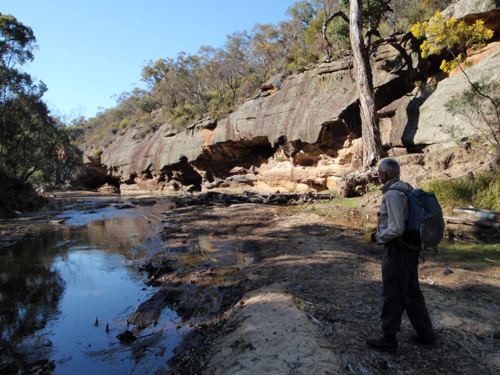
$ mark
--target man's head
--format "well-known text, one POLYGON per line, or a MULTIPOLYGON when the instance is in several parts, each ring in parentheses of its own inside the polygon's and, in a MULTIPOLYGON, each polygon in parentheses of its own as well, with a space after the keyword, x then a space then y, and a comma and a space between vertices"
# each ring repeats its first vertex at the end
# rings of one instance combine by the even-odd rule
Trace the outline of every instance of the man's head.
POLYGON ((384 184, 389 181, 395 178, 399 179, 400 175, 400 168, 399 164, 396 160, 391 158, 388 158, 381 161, 378 168, 379 180, 384 184))

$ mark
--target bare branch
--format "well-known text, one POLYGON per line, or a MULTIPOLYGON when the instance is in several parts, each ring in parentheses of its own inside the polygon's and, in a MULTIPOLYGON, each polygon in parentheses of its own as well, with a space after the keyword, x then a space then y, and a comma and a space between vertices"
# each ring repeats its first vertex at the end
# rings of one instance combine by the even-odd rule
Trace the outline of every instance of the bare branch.
POLYGON ((323 37, 326 43, 325 51, 327 55, 330 59, 331 55, 330 51, 333 47, 327 36, 326 32, 327 30, 328 24, 335 19, 335 18, 340 17, 348 24, 349 24, 349 19, 344 12, 340 10, 334 13, 327 18, 324 23, 322 29, 323 37))

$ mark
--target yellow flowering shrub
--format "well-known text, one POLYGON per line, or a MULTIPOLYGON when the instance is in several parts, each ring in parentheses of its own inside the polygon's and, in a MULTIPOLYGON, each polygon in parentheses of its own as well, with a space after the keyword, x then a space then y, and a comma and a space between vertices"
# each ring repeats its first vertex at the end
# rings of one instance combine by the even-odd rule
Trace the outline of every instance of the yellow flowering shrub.
POLYGON ((432 54, 439 54, 444 48, 452 53, 454 57, 451 61, 442 60, 441 69, 447 73, 454 69, 460 62, 464 61, 466 55, 466 51, 472 44, 483 43, 493 37, 493 31, 485 27, 483 21, 478 20, 472 25, 468 25, 463 21, 459 21, 453 17, 446 21, 441 13, 438 10, 435 15, 429 21, 415 24, 411 29, 411 33, 418 39, 426 38, 421 47, 421 56, 425 58, 432 54), (456 56, 454 52, 459 50, 463 51, 456 56))

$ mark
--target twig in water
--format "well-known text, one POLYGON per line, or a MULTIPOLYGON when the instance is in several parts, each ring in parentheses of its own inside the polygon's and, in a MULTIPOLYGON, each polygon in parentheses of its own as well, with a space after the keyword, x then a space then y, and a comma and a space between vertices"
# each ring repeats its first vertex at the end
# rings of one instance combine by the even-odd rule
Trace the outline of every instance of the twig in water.
POLYGON ((143 299, 147 296, 145 295, 139 300, 138 304, 135 309, 133 313, 130 318, 131 319, 127 319, 127 325, 130 324, 130 323, 134 316, 143 299))
POLYGON ((154 217, 161 221, 162 219, 163 221, 163 219, 153 214, 149 214, 149 215, 154 217))

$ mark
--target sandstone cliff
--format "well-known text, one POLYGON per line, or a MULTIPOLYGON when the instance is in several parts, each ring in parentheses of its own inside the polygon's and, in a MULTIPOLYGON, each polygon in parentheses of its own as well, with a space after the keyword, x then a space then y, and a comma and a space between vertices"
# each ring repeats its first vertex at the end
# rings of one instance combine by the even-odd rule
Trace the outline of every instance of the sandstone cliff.
MULTIPOLYGON (((122 193, 143 190, 165 190, 177 188, 181 185, 202 185, 206 188, 221 186, 241 186, 245 189, 297 191, 334 189, 343 174, 358 169, 361 165, 362 145, 358 98, 350 59, 338 57, 287 76, 277 76, 263 87, 259 95, 247 101, 228 117, 218 120, 204 119, 190 126, 183 132, 172 135, 167 124, 145 139, 134 140, 136 131, 132 130, 116 139, 101 155, 102 168, 107 169, 109 177, 119 181, 122 193)), ((464 119, 451 116, 443 106, 453 95, 463 92, 468 84, 463 74, 451 74, 448 78, 439 73, 437 60, 422 61, 418 52, 418 43, 408 35, 399 35, 390 42, 378 45, 371 57, 383 145, 388 155, 404 155, 410 153, 427 153, 454 147, 477 136, 477 131, 464 119), (426 81, 432 76, 438 81, 434 91, 415 89, 415 80, 426 81)), ((474 55, 467 72, 473 80, 485 75, 498 80, 500 61, 499 42, 493 42, 474 55)), ((455 4, 447 10, 448 14, 474 19, 485 18, 498 35, 498 9, 491 2, 476 0, 473 12, 455 4)))

